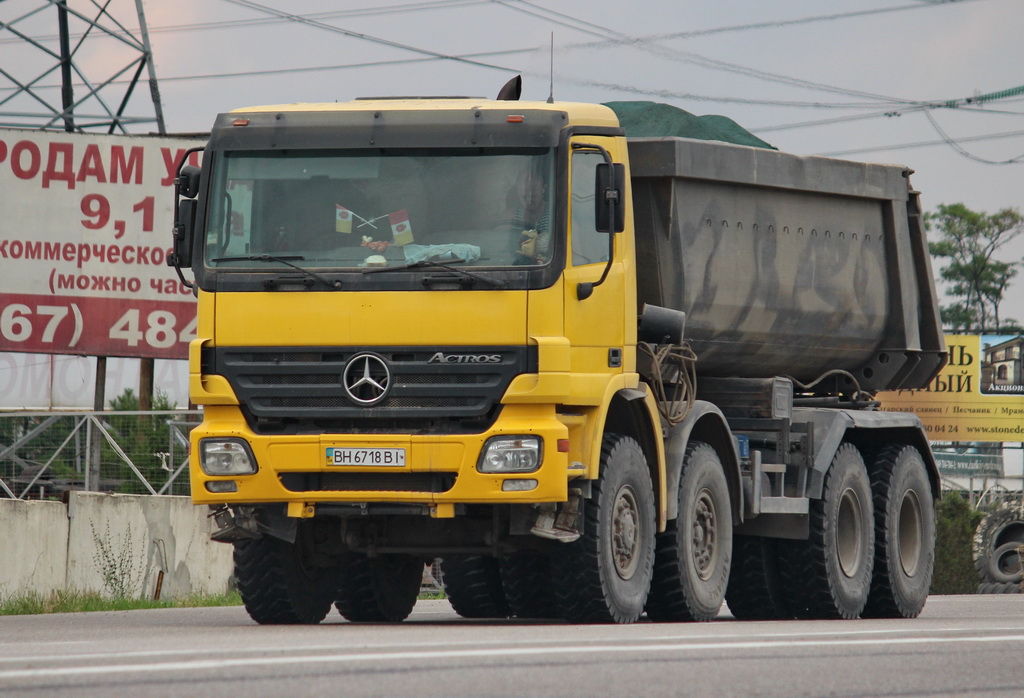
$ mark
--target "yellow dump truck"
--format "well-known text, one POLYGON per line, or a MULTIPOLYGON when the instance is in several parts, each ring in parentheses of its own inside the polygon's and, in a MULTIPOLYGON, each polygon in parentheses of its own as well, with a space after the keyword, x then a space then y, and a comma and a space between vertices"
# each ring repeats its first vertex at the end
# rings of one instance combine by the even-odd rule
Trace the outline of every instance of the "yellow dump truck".
POLYGON ((198 332, 189 349, 190 395, 205 415, 190 437, 192 498, 213 510, 218 540, 233 544, 238 586, 249 614, 259 623, 317 623, 335 606, 348 620, 401 621, 415 604, 425 563, 439 558, 446 594, 464 617, 558 618, 578 622, 707 620, 727 605, 737 619, 916 617, 925 601, 932 574, 938 476, 924 432, 915 416, 876 410, 875 390, 924 387, 946 360, 919 203, 905 168, 790 155, 770 149, 670 136, 627 139, 614 110, 601 105, 464 98, 398 98, 252 107, 217 116, 200 167, 179 167, 173 264, 198 297, 198 332))

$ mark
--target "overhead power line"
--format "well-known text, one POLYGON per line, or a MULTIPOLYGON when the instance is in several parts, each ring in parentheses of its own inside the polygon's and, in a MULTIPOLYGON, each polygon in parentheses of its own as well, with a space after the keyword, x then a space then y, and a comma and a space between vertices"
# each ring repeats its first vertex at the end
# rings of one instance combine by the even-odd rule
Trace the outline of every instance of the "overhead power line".
POLYGON ((794 122, 769 126, 749 128, 752 132, 763 133, 835 124, 844 122, 885 117, 897 117, 905 114, 935 109, 952 109, 990 113, 1004 113, 1017 116, 1019 112, 1002 112, 998 110, 982 109, 975 106, 1001 100, 1015 101, 1015 97, 1024 96, 1024 85, 986 94, 948 100, 936 100, 907 102, 903 107, 864 114, 858 114, 820 120, 794 122))
POLYGON ((1024 153, 1012 158, 1001 160, 993 160, 974 155, 961 146, 961 142, 967 139, 952 139, 937 122, 931 112, 931 110, 926 110, 925 115, 932 126, 939 134, 944 142, 946 143, 961 155, 967 158, 983 164, 996 165, 1001 165, 1018 164, 1024 161, 1024 153))
POLYGON ((769 72, 707 57, 693 52, 669 48, 658 44, 667 35, 657 35, 653 37, 632 37, 607 27, 581 20, 567 14, 547 9, 526 0, 495 0, 498 4, 564 26, 569 26, 583 32, 605 38, 606 42, 571 45, 565 48, 571 49, 615 45, 629 46, 677 62, 691 63, 707 69, 717 70, 739 74, 771 82, 776 82, 806 89, 828 92, 874 100, 880 103, 901 104, 906 100, 818 83, 769 72))
MULTIPOLYGON (((875 152, 901 150, 942 145, 950 145, 946 139, 891 144, 887 145, 816 153, 819 155, 829 157, 838 157, 875 152)), ((1024 136, 1024 130, 1014 131, 958 138, 958 143, 999 140, 1024 136)), ((1019 161, 1021 156, 1013 160, 1019 161)))
MULTIPOLYGON (((661 41, 693 38, 723 33, 764 29, 770 29, 814 23, 848 19, 865 16, 922 9, 926 6, 918 4, 913 4, 821 15, 815 15, 785 20, 777 20, 720 27, 649 35, 622 42, 627 43, 638 41, 661 41)), ((621 43, 617 41, 606 41, 592 44, 578 44, 580 48, 598 47, 621 43)), ((976 0, 952 0, 950 1, 969 2, 976 0)))
MULTIPOLYGON (((567 45, 558 50, 570 50, 627 45, 659 55, 670 60, 688 62, 708 69, 721 70, 807 89, 827 91, 876 101, 876 104, 832 104, 777 100, 745 100, 656 91, 652 95, 709 101, 817 108, 869 108, 883 105, 906 106, 910 101, 803 80, 713 59, 690 52, 675 50, 655 45, 658 41, 726 32, 779 27, 921 8, 927 6, 919 4, 806 17, 675 33, 632 37, 609 28, 540 6, 527 0, 438 0, 300 15, 282 11, 248 0, 224 0, 230 3, 268 14, 266 18, 156 28, 150 31, 177 30, 188 28, 216 28, 285 21, 300 23, 333 32, 427 55, 437 59, 459 61, 510 72, 514 69, 473 60, 469 56, 499 55, 495 54, 444 54, 340 28, 320 21, 329 18, 440 9, 478 4, 496 4, 552 23, 596 36, 603 41, 567 45)), ((191 77, 196 80, 249 75, 308 72, 347 68, 351 66, 314 66, 304 69, 294 69, 225 73, 191 77)), ((545 48, 537 47, 513 51, 523 53, 545 48)), ((354 64, 350 67, 361 67, 365 64, 354 64)), ((643 90, 632 90, 639 95, 643 90)))
MULTIPOLYGON (((430 0, 422 2, 406 3, 365 8, 302 14, 307 19, 323 20, 353 17, 360 17, 435 10, 466 6, 490 4, 493 0, 430 0)), ((267 17, 157 26, 149 27, 149 34, 229 29, 242 28, 287 22, 292 20, 286 17, 268 16, 267 17)), ((55 41, 59 38, 57 33, 32 37, 38 42, 55 41)), ((0 44, 17 42, 21 39, 0 39, 0 44)), ((71 34, 72 39, 80 38, 82 34, 71 34)))
POLYGON ((412 52, 440 59, 453 61, 506 72, 520 72, 516 69, 482 62, 457 56, 420 48, 410 45, 342 28, 303 16, 278 10, 249 0, 222 0, 225 2, 261 12, 302 24, 377 44, 412 52))

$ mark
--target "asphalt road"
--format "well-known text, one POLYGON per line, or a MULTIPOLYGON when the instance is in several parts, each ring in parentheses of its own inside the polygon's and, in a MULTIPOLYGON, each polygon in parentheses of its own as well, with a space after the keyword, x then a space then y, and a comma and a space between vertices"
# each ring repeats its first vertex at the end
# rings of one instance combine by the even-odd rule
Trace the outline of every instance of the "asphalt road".
POLYGON ((700 624, 639 624, 624 626, 465 621, 454 615, 446 601, 421 601, 405 624, 349 624, 334 613, 320 626, 257 626, 241 608, 185 609, 0 617, 0 695, 48 696, 273 696, 291 698, 310 695, 379 696, 676 696, 680 695, 745 696, 1024 695, 1024 595, 931 597, 921 617, 915 620, 736 622, 724 611, 716 622, 700 624))

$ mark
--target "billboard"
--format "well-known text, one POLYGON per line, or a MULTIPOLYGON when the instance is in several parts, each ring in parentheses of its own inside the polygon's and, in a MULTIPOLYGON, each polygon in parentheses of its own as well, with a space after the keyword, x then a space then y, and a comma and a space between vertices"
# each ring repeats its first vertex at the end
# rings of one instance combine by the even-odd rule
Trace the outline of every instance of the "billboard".
POLYGON ((195 298, 165 263, 170 249, 173 214, 173 176, 177 163, 188 148, 203 142, 194 139, 142 136, 120 136, 0 129, 0 351, 133 357, 186 358, 188 342, 195 336, 195 298))
POLYGON ((904 390, 878 393, 882 410, 911 412, 920 417, 931 440, 942 441, 1024 442, 1024 335, 946 335, 950 362, 929 385, 919 390, 904 390))

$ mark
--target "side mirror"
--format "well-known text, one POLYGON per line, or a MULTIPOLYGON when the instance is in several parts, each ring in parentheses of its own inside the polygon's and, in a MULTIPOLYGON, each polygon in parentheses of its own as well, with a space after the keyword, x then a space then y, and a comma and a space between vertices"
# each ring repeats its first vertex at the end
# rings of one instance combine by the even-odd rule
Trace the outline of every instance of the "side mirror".
POLYGON ((595 189, 595 223, 597 232, 612 233, 618 233, 623 231, 625 226, 625 168, 623 164, 603 162, 596 165, 595 189))
POLYGON ((195 198, 199 190, 201 172, 200 168, 190 165, 185 165, 182 169, 176 180, 177 190, 179 195, 186 198, 191 199, 195 198))
POLYGON ((178 202, 173 229, 173 252, 167 259, 168 265, 176 267, 191 265, 192 252, 197 203, 195 199, 183 199, 178 202))

